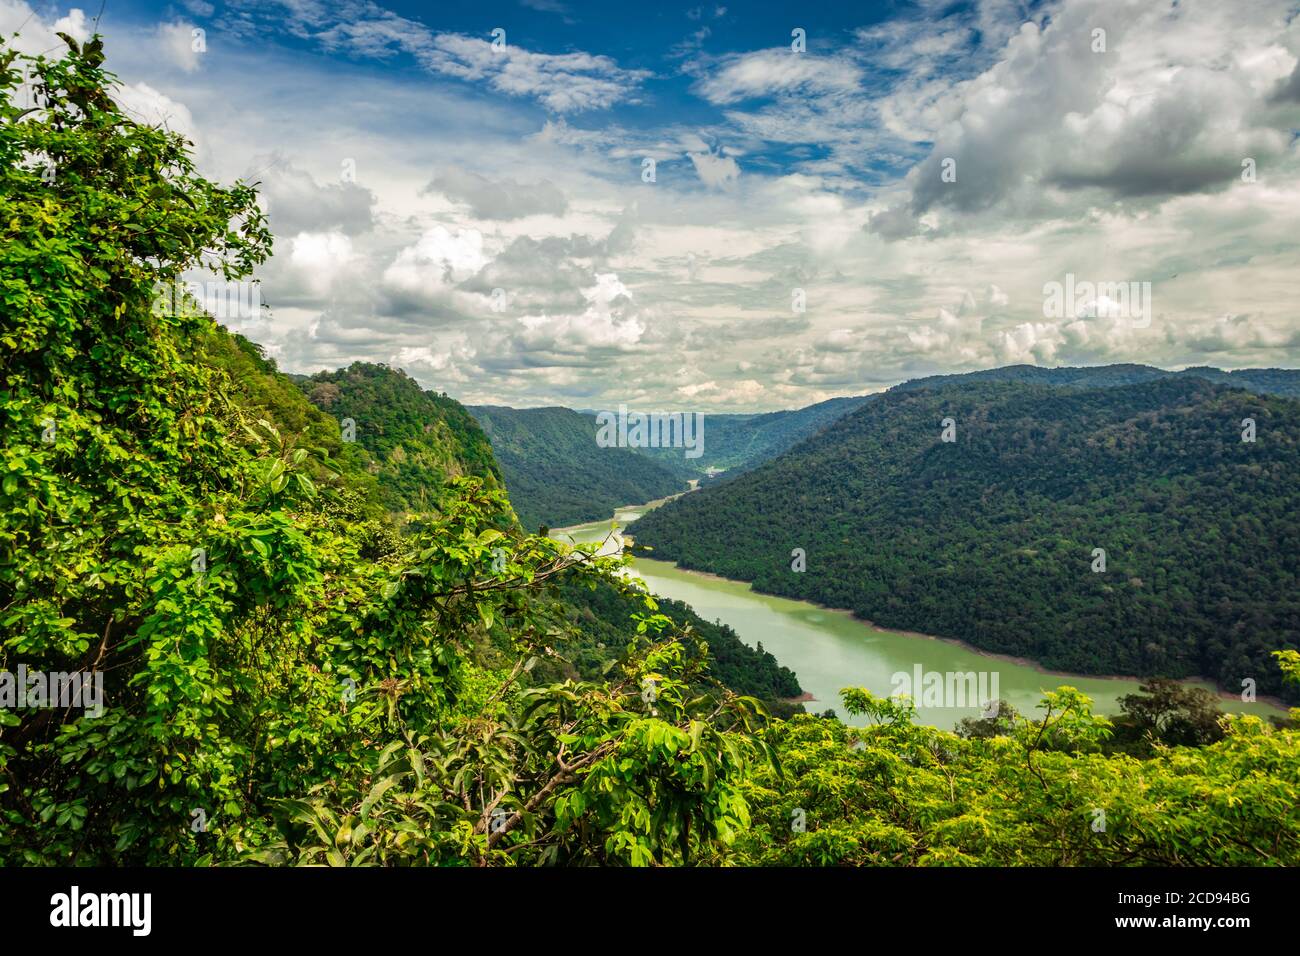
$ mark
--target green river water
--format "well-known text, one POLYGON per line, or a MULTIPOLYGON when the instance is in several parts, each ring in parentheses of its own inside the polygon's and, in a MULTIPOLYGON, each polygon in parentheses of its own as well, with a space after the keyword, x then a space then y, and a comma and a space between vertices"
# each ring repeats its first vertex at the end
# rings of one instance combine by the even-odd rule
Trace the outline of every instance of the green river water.
MULTIPOLYGON (((1096 713, 1118 714, 1120 696, 1138 691, 1138 680, 1048 673, 1030 665, 979 652, 957 643, 877 628, 842 611, 829 610, 809 603, 754 592, 748 584, 677 568, 673 563, 639 558, 631 566, 652 593, 687 603, 704 618, 728 624, 749 646, 761 645, 795 672, 803 689, 815 698, 804 706, 814 713, 833 707, 842 720, 847 718, 838 691, 847 686, 865 687, 877 695, 890 696, 901 684, 894 682, 894 674, 927 674, 984 673, 986 690, 991 690, 996 673, 998 697, 1010 702, 1021 714, 1034 716, 1043 692, 1064 685, 1074 686, 1094 699, 1096 713)), ((658 503, 618 509, 613 519, 552 531, 553 537, 572 542, 602 541, 658 503)), ((947 695, 940 706, 917 706, 917 721, 951 730, 961 718, 980 714, 979 702, 967 697, 968 706, 957 706, 962 697, 947 695)), ((1234 697, 1221 698, 1224 711, 1261 714, 1283 712, 1265 701, 1245 703, 1234 697)), ((617 550, 617 540, 612 538, 603 551, 617 550)), ((920 704, 926 703, 917 689, 909 691, 920 704)))

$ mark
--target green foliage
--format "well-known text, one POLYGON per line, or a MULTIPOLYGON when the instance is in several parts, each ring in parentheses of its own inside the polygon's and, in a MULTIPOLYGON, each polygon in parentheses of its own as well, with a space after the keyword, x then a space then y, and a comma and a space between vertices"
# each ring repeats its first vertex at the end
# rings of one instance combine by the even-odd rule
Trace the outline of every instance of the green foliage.
POLYGON ((283 803, 292 825, 289 838, 256 854, 263 862, 341 865, 681 865, 725 848, 749 822, 747 806, 739 791, 745 774, 761 748, 748 733, 755 717, 748 701, 728 695, 720 701, 691 694, 690 685, 700 677, 700 658, 690 659, 679 640, 654 645, 626 665, 620 679, 604 683, 566 683, 521 689, 511 687, 521 668, 510 675, 483 711, 437 733, 393 741, 376 760, 373 775, 318 785, 307 798, 283 803))
POLYGON ((963 639, 983 649, 1034 659, 1052 668, 1087 673, 1212 677, 1236 692, 1251 677, 1263 693, 1284 693, 1269 652, 1300 645, 1300 507, 1300 404, 1290 399, 1258 396, 1182 377, 1103 389, 1067 389, 1017 384, 972 384, 890 392, 877 398, 775 461, 731 481, 683 497, 643 516, 627 530, 639 543, 682 565, 752 582, 758 590, 848 609, 880 625, 963 639), (790 554, 795 546, 807 550, 807 572, 791 573, 790 554), (1256 443, 1241 441, 1241 421, 1249 417, 1259 423, 1256 443), (941 442, 941 420, 956 420, 956 442, 941 442), (1095 548, 1106 549, 1106 573, 1091 571, 1095 548))
MULTIPOLYGON (((340 801, 357 792, 376 799, 322 808, 327 815, 368 819, 378 862, 404 842, 398 816, 372 817, 400 746, 428 746, 430 759, 469 754, 453 775, 461 806, 482 818, 488 800, 521 802, 523 832, 532 833, 538 809, 518 794, 548 758, 562 768, 545 801, 590 788, 590 810, 566 802, 556 852, 649 862, 711 846, 745 820, 733 780, 750 745, 714 723, 697 731, 694 720, 748 721, 743 703, 709 701, 706 715, 676 691, 693 673, 676 643, 643 659, 667 690, 658 716, 631 719, 604 688, 537 689, 502 716, 505 750, 488 752, 477 743, 492 677, 474 663, 475 652, 497 645, 519 660, 509 677, 526 674, 556 614, 542 593, 558 575, 613 573, 614 563, 518 531, 480 432, 453 402, 430 398, 392 373, 362 366, 341 374, 340 389, 360 420, 384 425, 373 451, 391 465, 396 442, 411 441, 418 467, 439 473, 438 505, 399 540, 364 519, 373 503, 329 452, 338 448, 335 426, 296 403, 256 350, 224 334, 190 302, 154 298, 155 284, 202 263, 238 280, 270 251, 252 187, 223 189, 196 176, 181 138, 133 123, 114 106, 97 39, 55 62, 33 61, 41 107, 0 123, 5 215, 2 235, 4 478, 0 512, 0 671, 84 672, 104 682, 104 714, 30 706, 5 711, 0 734, 0 863, 192 864, 298 851, 301 810, 327 792, 340 801), (420 458, 449 437, 480 477, 456 477, 460 457, 420 458), (436 441, 420 445, 419 408, 431 408, 436 441), (659 846, 652 832, 685 834, 674 847, 659 846), (42 156, 57 164, 53 182, 38 174, 42 156), (679 724, 702 754, 680 748, 679 724), (517 772, 502 769, 513 748, 520 754, 517 772)), ((17 59, 3 54, 4 99, 18 80, 17 59)), ((475 861, 501 840, 490 837, 464 850, 475 861)), ((412 472, 398 468, 383 477, 401 483, 412 472)))
MULTIPOLYGON (((385 516, 385 509, 379 506, 380 486, 378 479, 369 471, 370 457, 358 444, 343 441, 338 419, 315 407, 291 380, 279 372, 274 361, 266 356, 262 348, 241 335, 229 333, 218 327, 202 339, 202 361, 226 373, 229 384, 228 399, 247 416, 268 420, 282 432, 295 436, 298 443, 313 450, 315 458, 327 460, 346 488, 361 500, 375 503, 366 511, 375 518, 385 516)), ((323 477, 324 472, 314 471, 315 477, 323 477)))
POLYGON ((872 715, 875 724, 852 729, 836 721, 804 716, 771 725, 762 735, 775 753, 780 771, 760 765, 741 792, 750 805, 754 823, 727 858, 746 865, 820 866, 861 865, 983 866, 1148 865, 1186 866, 1293 865, 1300 861, 1300 812, 1294 798, 1300 783, 1300 739, 1294 733, 1274 731, 1256 717, 1231 718, 1224 740, 1202 748, 1160 747, 1149 760, 1101 753, 1109 722, 1092 714, 1088 698, 1066 687, 1046 698, 1042 716, 1016 719, 1000 734, 970 738, 911 724, 911 707, 854 689, 843 692, 850 712, 872 715))
POLYGON ((1122 697, 1120 701, 1125 716, 1116 721, 1117 733, 1140 747, 1156 742, 1172 745, 1202 745, 1222 739, 1224 734, 1222 726, 1223 715, 1217 696, 1204 688, 1190 687, 1168 679, 1156 678, 1144 682, 1140 687, 1141 693, 1122 697))

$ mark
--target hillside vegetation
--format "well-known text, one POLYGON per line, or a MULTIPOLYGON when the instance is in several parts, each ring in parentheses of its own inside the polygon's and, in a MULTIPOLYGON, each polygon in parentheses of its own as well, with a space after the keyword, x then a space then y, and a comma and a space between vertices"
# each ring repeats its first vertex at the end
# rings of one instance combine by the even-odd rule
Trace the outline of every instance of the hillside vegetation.
POLYGON ((1113 364, 1103 366, 1046 368, 1037 366, 1017 365, 965 373, 921 377, 897 385, 891 390, 911 390, 940 387, 944 385, 983 382, 1009 382, 1089 388, 1111 387, 1141 383, 1166 378, 1199 378, 1213 383, 1229 385, 1259 394, 1300 397, 1300 370, 1286 369, 1244 369, 1228 371, 1206 366, 1190 368, 1176 372, 1145 365, 1127 364, 1113 364))
POLYGON ((964 384, 887 393, 761 469, 650 511, 628 529, 639 545, 654 547, 656 557, 754 583, 760 590, 846 608, 881 625, 964 639, 986 650, 1028 657, 1052 668, 1088 673, 1210 677, 1236 692, 1253 680, 1261 693, 1282 691, 1268 653, 1300 645, 1300 506, 1300 403, 1207 384, 1194 377, 1165 377, 1135 385, 1086 390, 1019 384, 964 384), (792 571, 794 548, 807 551, 807 572, 792 571), (1242 441, 1243 419, 1256 421, 1257 441, 1242 441), (953 419, 955 442, 941 441, 946 418, 953 419), (1105 550, 1105 572, 1094 572, 1095 549, 1105 550))
POLYGON ((380 365, 358 362, 336 372, 321 372, 298 383, 313 405, 342 423, 349 420, 353 442, 366 453, 365 469, 377 478, 380 498, 393 511, 426 510, 436 502, 437 490, 452 478, 475 476, 490 486, 499 484, 501 478, 489 441, 478 424, 462 405, 445 395, 424 390, 403 371, 380 365))

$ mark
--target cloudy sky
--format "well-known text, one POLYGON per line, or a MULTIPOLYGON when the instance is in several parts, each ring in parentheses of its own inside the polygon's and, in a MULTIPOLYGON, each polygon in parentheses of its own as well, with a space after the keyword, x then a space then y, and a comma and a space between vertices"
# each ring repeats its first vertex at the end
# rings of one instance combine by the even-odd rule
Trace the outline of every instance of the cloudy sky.
MULTIPOLYGON (((108 1, 100 25, 123 102, 135 115, 186 133, 209 176, 260 181, 277 247, 261 274, 261 313, 227 323, 265 346, 286 371, 309 372, 362 360, 387 362, 468 403, 736 411, 790 407, 879 389, 917 375, 1008 365, 1300 366, 1300 3, 1283 0, 1104 0, 862 3, 586 4, 571 0, 375 3, 368 0, 198 0, 170 4, 108 1), (1104 298, 1045 310, 1045 284, 1075 282, 1150 283, 1149 311, 1140 317, 1104 298)), ((0 0, 0 30, 28 50, 55 50, 54 29, 85 37, 99 8, 0 0)))

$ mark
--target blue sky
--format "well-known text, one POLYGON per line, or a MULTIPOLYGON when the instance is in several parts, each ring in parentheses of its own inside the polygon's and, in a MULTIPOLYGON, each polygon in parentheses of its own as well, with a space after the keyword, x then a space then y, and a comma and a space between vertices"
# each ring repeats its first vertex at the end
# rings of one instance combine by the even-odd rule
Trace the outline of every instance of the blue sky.
MULTIPOLYGON (((1295 0, 1226 4, 1212 0, 1111 0, 623 5, 564 2, 414 4, 311 0, 191 0, 165 4, 109 2, 102 23, 110 67, 121 77, 120 101, 136 116, 187 134, 207 175, 259 181, 277 249, 260 275, 263 309, 227 322, 264 345, 286 370, 308 372, 361 360, 388 362, 467 402, 727 411, 790 407, 879 389, 913 376, 1017 363, 1295 366, 1300 358, 1300 247, 1293 224, 1300 218, 1300 18, 1295 0), (1067 281, 1101 285, 1062 312, 1048 308, 1048 290, 1067 281), (793 30, 803 30, 807 49, 792 49, 793 30)), ((30 50, 55 46, 54 29, 85 36, 94 13, 66 4, 0 0, 0 28, 30 50)))

